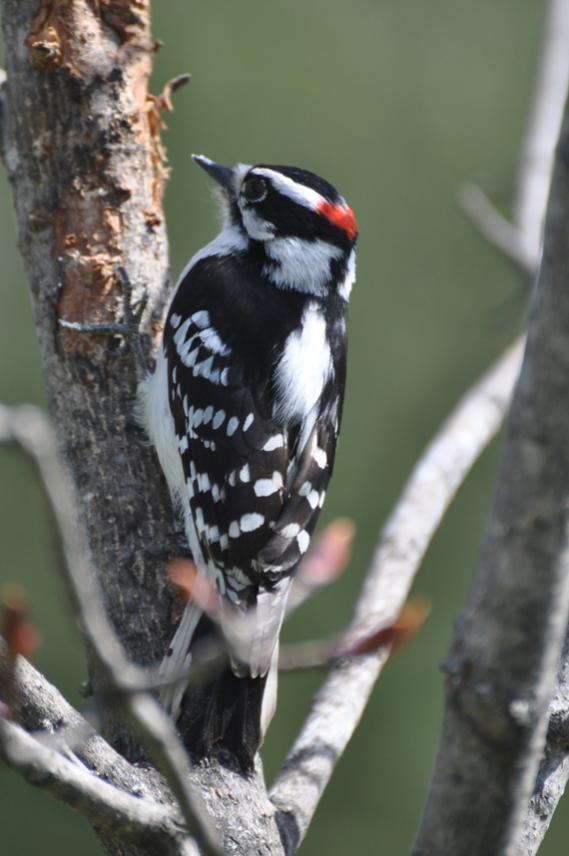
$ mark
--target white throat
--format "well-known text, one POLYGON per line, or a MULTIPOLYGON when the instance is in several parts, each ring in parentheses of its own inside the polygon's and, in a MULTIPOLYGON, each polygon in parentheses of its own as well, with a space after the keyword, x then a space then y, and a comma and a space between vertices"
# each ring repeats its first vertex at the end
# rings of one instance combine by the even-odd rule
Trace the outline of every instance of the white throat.
POLYGON ((342 249, 321 240, 310 241, 295 237, 283 237, 267 241, 264 246, 265 253, 275 263, 265 265, 263 272, 276 286, 324 297, 331 275, 331 263, 342 256, 342 249))

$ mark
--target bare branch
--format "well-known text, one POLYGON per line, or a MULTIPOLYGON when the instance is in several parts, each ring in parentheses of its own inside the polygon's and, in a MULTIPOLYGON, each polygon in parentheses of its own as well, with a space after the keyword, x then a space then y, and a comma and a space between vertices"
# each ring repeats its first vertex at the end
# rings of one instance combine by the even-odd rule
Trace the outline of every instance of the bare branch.
POLYGON ((464 185, 459 192, 458 201, 462 210, 481 235, 504 256, 513 263, 518 270, 526 277, 532 279, 537 269, 538 261, 538 253, 529 248, 518 228, 508 221, 495 206, 479 186, 470 183, 464 185))
MULTIPOLYGON (((73 746, 73 751, 82 762, 106 780, 121 789, 142 796, 148 796, 158 800, 162 792, 162 780, 149 769, 132 765, 119 754, 101 737, 94 733, 88 722, 66 701, 58 690, 26 660, 19 656, 14 665, 14 679, 17 689, 17 704, 13 714, 27 730, 54 736, 67 732, 84 734, 84 739, 73 746)), ((8 661, 8 653, 5 644, 0 639, 0 685, 6 670, 12 666, 8 661)))
POLYGON ((58 459, 51 429, 41 411, 31 407, 9 408, 0 404, 0 440, 14 440, 31 455, 38 469, 59 532, 65 563, 66 577, 83 628, 104 667, 108 682, 118 703, 127 711, 157 766, 162 769, 179 803, 190 830, 197 823, 212 848, 217 848, 217 837, 210 821, 200 792, 191 785, 189 762, 185 751, 179 741, 172 722, 148 693, 133 692, 133 689, 143 685, 146 678, 144 671, 127 660, 104 611, 94 572, 87 557, 73 505, 71 484, 58 459))
MULTIPOLYGON (((543 257, 529 320, 528 342, 520 379, 515 392, 495 498, 471 595, 458 623, 456 638, 447 661, 447 699, 441 739, 431 788, 414 853, 444 852, 477 854, 517 852, 524 817, 536 776, 546 731, 547 713, 569 611, 569 501, 569 445, 567 432, 569 392, 569 300, 566 281, 569 247, 566 224, 569 217, 569 177, 563 153, 556 162, 546 223, 543 257)), ((561 154, 569 143, 569 111, 565 116, 558 149, 561 154)))
POLYGON ((5 143, 4 138, 4 88, 6 81, 6 72, 2 69, 0 69, 0 158, 4 158, 4 147, 5 143))
POLYGON ((121 834, 126 840, 140 842, 155 849, 156 854, 170 856, 199 856, 199 852, 192 840, 187 838, 182 819, 170 806, 161 805, 147 798, 139 798, 126 793, 96 776, 81 764, 68 759, 42 745, 17 725, 0 719, 0 753, 6 762, 29 782, 48 791, 69 805, 78 809, 83 815, 99 825, 121 830, 121 834))
POLYGON ((557 687, 549 707, 549 720, 546 743, 533 792, 525 819, 519 849, 519 856, 532 856, 537 852, 548 829, 558 803, 563 795, 569 776, 569 635, 566 635, 559 671, 557 687))
POLYGON ((564 104, 569 84, 569 15, 566 0, 549 0, 545 21, 542 47, 534 92, 523 139, 511 223, 502 215, 479 186, 466 184, 459 193, 459 204, 468 218, 486 240, 514 264, 525 277, 533 278, 537 270, 542 240, 543 224, 553 165, 554 146, 560 131, 564 104))
MULTIPOLYGON (((500 427, 519 368, 523 344, 521 340, 510 348, 495 365, 462 399, 428 447, 412 473, 392 514, 384 527, 357 603, 352 627, 360 637, 382 623, 393 623, 405 602, 416 572, 445 512, 469 470, 500 427)), ((272 788, 271 797, 280 812, 281 830, 292 852, 302 840, 328 781, 362 714, 375 682, 388 656, 388 647, 361 658, 342 662, 335 666, 313 702, 311 711, 272 788)))
POLYGON ((142 799, 126 793, 98 778, 79 763, 70 760, 42 745, 18 726, 0 719, 0 754, 12 769, 16 770, 31 784, 46 790, 54 796, 77 809, 85 816, 100 825, 120 830, 126 840, 142 842, 147 846, 154 846, 157 853, 178 856, 199 856, 198 849, 185 833, 182 817, 169 806, 161 805, 149 799, 142 799))
POLYGON ((538 258, 542 241, 543 225, 553 166, 554 148, 560 132, 564 106, 569 84, 569 11, 565 0, 548 0, 548 7, 545 15, 542 46, 534 91, 523 140, 518 172, 517 189, 513 212, 513 221, 523 240, 527 255, 538 258))

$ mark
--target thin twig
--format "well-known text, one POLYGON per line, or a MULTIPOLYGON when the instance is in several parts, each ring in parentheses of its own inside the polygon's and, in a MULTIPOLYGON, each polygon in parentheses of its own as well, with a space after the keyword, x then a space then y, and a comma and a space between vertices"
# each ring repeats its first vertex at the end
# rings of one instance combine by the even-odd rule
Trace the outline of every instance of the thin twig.
POLYGON ((516 228, 523 238, 527 256, 538 257, 542 240, 543 226, 552 173, 554 148, 559 135, 569 83, 569 9, 566 0, 548 0, 547 11, 544 17, 544 32, 532 99, 522 143, 518 172, 518 178, 512 218, 516 228))
MULTIPOLYGON (((394 622, 406 599, 415 575, 444 514, 471 467, 498 430, 502 422, 519 368, 523 346, 521 339, 506 351, 500 359, 463 398, 427 448, 411 475, 381 535, 357 603, 352 628, 361 639, 372 627, 394 622)), ((271 797, 280 812, 281 829, 292 853, 303 838, 332 772, 358 723, 379 674, 388 656, 388 646, 357 660, 340 663, 335 666, 314 700, 311 711, 271 790, 271 797)))
POLYGON ((482 236, 504 256, 512 262, 525 278, 533 279, 538 266, 538 253, 527 246, 519 229, 507 220, 495 206, 484 192, 481 187, 472 183, 467 183, 459 190, 458 201, 461 209, 482 236))

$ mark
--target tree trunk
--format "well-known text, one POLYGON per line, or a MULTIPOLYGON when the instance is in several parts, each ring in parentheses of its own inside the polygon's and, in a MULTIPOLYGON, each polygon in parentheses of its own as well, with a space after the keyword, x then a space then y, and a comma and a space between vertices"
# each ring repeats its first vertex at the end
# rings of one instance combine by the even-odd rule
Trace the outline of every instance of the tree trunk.
MULTIPOLYGON (((51 417, 76 489, 78 505, 111 622, 130 658, 140 663, 156 661, 165 648, 171 602, 164 580, 164 558, 174 552, 172 511, 153 452, 146 446, 133 414, 137 375, 131 352, 112 347, 108 337, 80 334, 61 328, 57 319, 84 322, 119 320, 123 302, 115 270, 123 264, 133 284, 135 300, 147 294, 149 298, 142 325, 147 347, 159 324, 167 279, 167 245, 161 201, 166 174, 158 135, 155 106, 146 91, 153 53, 147 0, 97 5, 86 0, 65 0, 56 4, 34 0, 4 0, 2 7, 8 79, 3 89, 2 150, 13 192, 20 244, 30 285, 51 417)), ((134 750, 122 725, 108 714, 104 734, 130 758, 134 750)), ((95 692, 100 678, 95 662, 90 662, 90 675, 95 692)))

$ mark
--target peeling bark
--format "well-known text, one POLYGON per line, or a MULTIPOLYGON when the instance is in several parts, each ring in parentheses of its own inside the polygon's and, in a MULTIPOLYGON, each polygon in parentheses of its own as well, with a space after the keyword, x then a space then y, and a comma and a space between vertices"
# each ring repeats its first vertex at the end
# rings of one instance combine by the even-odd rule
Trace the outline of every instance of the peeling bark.
MULTIPOLYGON (((20 243, 30 284, 51 416, 77 492, 77 500, 112 624, 131 659, 144 663, 159 660, 171 629, 169 619, 171 599, 163 576, 164 560, 178 551, 170 503, 156 462, 132 416, 137 374, 131 356, 102 336, 79 334, 59 327, 58 318, 84 322, 121 320, 122 299, 115 272, 120 263, 130 275, 136 300, 149 296, 141 328, 147 352, 159 328, 168 277, 167 246, 161 200, 165 177, 153 99, 147 89, 154 47, 150 39, 148 2, 114 2, 5 0, 2 6, 8 78, 3 90, 3 154, 14 195, 20 243), (51 61, 38 62, 37 54, 48 41, 51 61)), ((109 714, 105 723, 105 735, 132 759, 135 749, 122 724, 109 714)), ((89 663, 95 691, 101 678, 95 662, 89 663)))

